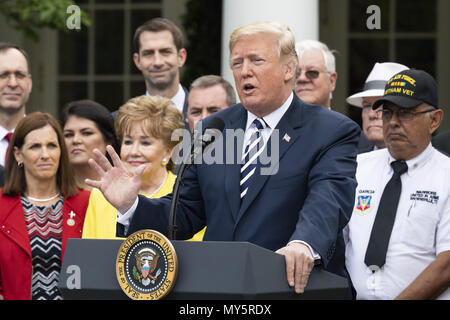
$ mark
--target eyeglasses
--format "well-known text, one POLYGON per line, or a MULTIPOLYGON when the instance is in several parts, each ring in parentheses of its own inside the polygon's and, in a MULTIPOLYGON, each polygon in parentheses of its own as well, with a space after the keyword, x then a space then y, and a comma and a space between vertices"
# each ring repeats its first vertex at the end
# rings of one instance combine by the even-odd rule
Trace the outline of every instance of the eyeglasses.
MULTIPOLYGON (((305 71, 305 75, 309 80, 313 80, 318 78, 321 72, 322 73, 327 73, 329 72, 324 72, 311 69, 313 70, 309 70, 305 71)), ((302 73, 302 70, 300 69, 299 70, 298 76, 299 78, 302 73)))
POLYGON ((399 121, 409 121, 413 120, 416 116, 434 111, 435 111, 435 109, 431 109, 423 111, 417 112, 410 111, 406 109, 399 109, 398 111, 394 112, 393 110, 389 109, 379 109, 375 111, 377 114, 381 113, 383 121, 389 121, 391 120, 394 113, 396 114, 399 121))
POLYGON ((0 74, 0 82, 3 82, 10 81, 12 76, 14 75, 16 81, 22 81, 29 77, 29 75, 30 74, 19 71, 15 71, 17 72, 4 72, 0 74))

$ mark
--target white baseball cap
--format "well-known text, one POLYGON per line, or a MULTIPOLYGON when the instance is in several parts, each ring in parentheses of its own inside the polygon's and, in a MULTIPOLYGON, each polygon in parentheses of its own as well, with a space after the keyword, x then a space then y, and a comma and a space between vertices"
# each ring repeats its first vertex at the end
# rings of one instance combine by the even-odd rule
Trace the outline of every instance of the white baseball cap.
POLYGON ((362 108, 362 101, 364 97, 383 96, 384 94, 385 86, 387 82, 391 77, 400 72, 409 69, 407 66, 401 64, 389 62, 380 63, 376 62, 374 66, 367 78, 362 92, 357 93, 350 96, 346 99, 347 103, 354 106, 362 108))

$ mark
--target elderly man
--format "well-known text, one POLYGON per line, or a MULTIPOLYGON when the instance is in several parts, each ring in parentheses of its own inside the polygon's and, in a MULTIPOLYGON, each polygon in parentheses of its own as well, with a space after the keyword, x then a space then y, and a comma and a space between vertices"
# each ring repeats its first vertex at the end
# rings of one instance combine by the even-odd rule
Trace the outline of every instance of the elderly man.
POLYGON ((30 65, 27 53, 21 48, 13 44, 0 42, 0 165, 5 165, 5 161, 10 139, 15 128, 18 123, 25 115, 25 106, 29 98, 32 88, 32 80, 30 72, 30 65))
POLYGON ((450 299, 450 291, 448 287, 450 280, 450 159, 432 147, 430 142, 432 133, 439 127, 443 117, 443 112, 438 106, 438 98, 436 82, 429 74, 420 70, 405 70, 392 77, 387 83, 384 96, 371 107, 375 110, 382 105, 378 112, 382 114, 384 136, 386 145, 386 149, 358 155, 358 159, 356 199, 352 217, 345 231, 346 247, 346 265, 356 292, 356 299, 450 299))
POLYGON ((383 96, 385 86, 387 82, 391 77, 399 72, 410 68, 401 64, 389 62, 385 62, 383 63, 376 63, 366 79, 363 91, 352 95, 347 98, 347 102, 351 105, 362 108, 362 133, 358 148, 358 153, 362 153, 384 148, 385 146, 383 135, 381 112, 372 109, 372 104, 383 96))
POLYGON ((189 89, 187 119, 190 131, 192 132, 197 122, 207 117, 216 112, 236 103, 236 96, 233 88, 231 84, 220 76, 214 75, 206 75, 200 77, 193 81, 189 89))
POLYGON ((333 53, 326 44, 315 40, 306 40, 296 44, 296 48, 299 60, 299 65, 298 76, 295 83, 295 92, 299 98, 308 103, 323 106, 331 110, 331 105, 332 93, 335 89, 338 75, 336 74, 335 59, 333 53))
POLYGON ((180 69, 186 61, 187 53, 183 45, 183 36, 181 31, 174 23, 167 19, 163 18, 155 18, 146 22, 136 29, 133 40, 135 51, 133 57, 135 65, 142 73, 144 77, 147 90, 147 95, 158 95, 169 98, 186 118, 188 91, 180 85, 180 69))
MULTIPOLYGON (((287 281, 298 293, 303 292, 314 264, 320 262, 325 269, 340 274, 345 274, 342 230, 350 218, 356 183, 354 175, 356 170, 356 147, 360 132, 359 126, 343 115, 305 103, 296 97, 292 92, 298 61, 293 33, 288 28, 277 23, 266 22, 244 25, 235 30, 230 37, 230 62, 241 103, 222 110, 204 120, 206 127, 213 117, 223 119, 226 133, 216 139, 212 147, 225 158, 213 163, 196 162, 187 169, 179 198, 177 216, 177 235, 182 239, 187 239, 207 225, 204 240, 225 241, 247 241, 285 255, 287 281), (270 167, 265 167, 260 155, 266 148, 271 150, 270 167), (237 139, 230 131, 244 135, 237 139)), ((114 166, 99 152, 95 152, 98 161, 90 161, 101 177, 99 181, 86 181, 91 185, 100 189, 106 197, 119 211, 118 221, 127 235, 147 227, 167 234, 171 198, 149 199, 137 195, 142 168, 130 175, 124 168, 118 156, 108 147, 114 161, 114 166)))

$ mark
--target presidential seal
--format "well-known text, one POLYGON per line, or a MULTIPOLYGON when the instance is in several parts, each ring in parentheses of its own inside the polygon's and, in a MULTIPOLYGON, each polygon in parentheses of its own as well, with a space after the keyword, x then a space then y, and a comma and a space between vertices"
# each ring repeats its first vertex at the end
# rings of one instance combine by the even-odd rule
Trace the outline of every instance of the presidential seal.
POLYGON ((132 299, 137 300, 156 300, 161 299, 167 295, 172 289, 175 283, 178 271, 178 263, 176 253, 174 248, 170 241, 162 234, 156 231, 150 230, 142 230, 134 233, 124 240, 117 255, 116 264, 116 273, 119 284, 125 294, 132 299))

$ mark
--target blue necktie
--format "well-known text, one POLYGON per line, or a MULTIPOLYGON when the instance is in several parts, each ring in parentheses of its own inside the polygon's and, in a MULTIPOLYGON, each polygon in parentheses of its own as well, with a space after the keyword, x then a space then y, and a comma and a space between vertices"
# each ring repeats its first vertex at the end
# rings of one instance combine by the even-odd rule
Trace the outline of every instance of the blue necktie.
POLYGON ((261 131, 267 127, 267 125, 262 118, 258 118, 253 121, 253 124, 257 129, 251 136, 248 144, 245 149, 243 156, 243 163, 241 168, 241 172, 240 189, 241 193, 240 196, 242 200, 247 193, 251 180, 251 178, 254 174, 256 169, 257 161, 258 157, 262 152, 264 148, 264 141, 262 136, 261 131))

